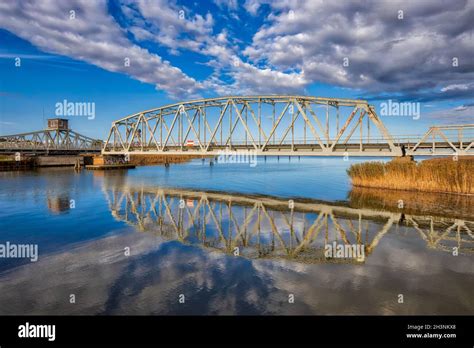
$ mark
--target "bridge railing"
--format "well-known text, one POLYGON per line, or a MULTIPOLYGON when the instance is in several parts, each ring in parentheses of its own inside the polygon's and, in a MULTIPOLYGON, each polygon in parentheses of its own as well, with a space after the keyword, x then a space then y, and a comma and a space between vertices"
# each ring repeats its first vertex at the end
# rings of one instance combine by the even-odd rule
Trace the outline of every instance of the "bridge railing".
MULTIPOLYGON (((314 139, 305 139, 301 137, 297 137, 292 140, 280 140, 278 139, 274 140, 270 139, 267 146, 282 145, 290 146, 293 145, 297 146, 310 145, 318 146, 318 141, 314 139)), ((340 142, 341 146, 346 145, 358 145, 362 142, 363 146, 374 144, 383 144, 388 145, 386 139, 382 137, 354 137, 346 142, 340 142)), ((399 146, 403 144, 408 148, 412 147, 422 139, 422 135, 396 135, 392 137, 394 144, 399 146)), ((205 147, 221 147, 244 146, 251 147, 251 142, 243 140, 234 140, 225 144, 218 142, 201 142, 201 145, 205 147)), ((140 141, 135 141, 133 142, 123 142, 123 146, 130 147, 130 150, 137 149, 141 149, 142 145, 140 141)), ((169 147, 182 147, 187 148, 191 147, 196 148, 200 146, 195 140, 191 146, 190 143, 177 144, 169 147)), ((328 140, 324 140, 325 144, 338 144, 337 139, 332 138, 328 140)), ((156 149, 156 146, 149 146, 145 143, 143 149, 156 149)), ((460 142, 454 137, 450 137, 450 141, 456 143, 460 142)), ((425 144, 431 144, 431 141, 426 140, 425 144)), ((109 144, 107 148, 112 149, 113 145, 109 144)), ((157 141, 158 146, 162 144, 157 141)))

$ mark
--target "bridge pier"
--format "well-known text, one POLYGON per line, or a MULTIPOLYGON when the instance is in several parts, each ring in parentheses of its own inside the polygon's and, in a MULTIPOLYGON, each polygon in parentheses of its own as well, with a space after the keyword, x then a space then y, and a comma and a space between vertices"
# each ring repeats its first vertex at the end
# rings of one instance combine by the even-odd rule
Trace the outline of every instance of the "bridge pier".
POLYGON ((84 165, 84 157, 80 156, 62 155, 63 156, 57 155, 52 156, 36 156, 35 159, 37 167, 55 167, 68 166, 76 168, 84 165))

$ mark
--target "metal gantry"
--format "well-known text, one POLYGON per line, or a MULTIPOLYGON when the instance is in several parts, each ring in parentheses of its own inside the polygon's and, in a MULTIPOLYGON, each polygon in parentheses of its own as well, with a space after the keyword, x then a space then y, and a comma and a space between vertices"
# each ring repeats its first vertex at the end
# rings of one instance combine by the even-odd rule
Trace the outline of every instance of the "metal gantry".
POLYGON ((358 156, 400 156, 401 151, 373 108, 364 100, 359 100, 302 96, 234 96, 196 100, 173 104, 137 113, 113 122, 104 146, 103 154, 191 154, 216 155, 223 150, 252 150, 258 155, 278 155, 343 156, 348 154, 358 156))
POLYGON ((12 152, 16 151, 21 152, 29 151, 33 152, 50 151, 100 151, 103 145, 102 141, 85 136, 68 129, 45 129, 45 130, 9 135, 4 135, 0 136, 0 151, 8 152, 12 152))
POLYGON ((414 228, 429 247, 450 252, 456 247, 460 254, 474 252, 474 221, 470 221, 440 217, 411 215, 368 209, 360 209, 344 206, 320 203, 296 202, 268 197, 252 197, 213 192, 199 192, 187 190, 144 187, 133 188, 125 185, 121 187, 111 185, 103 188, 113 216, 120 221, 124 221, 141 231, 151 232, 168 240, 175 240, 231 254, 252 258, 281 258, 310 263, 344 262, 359 263, 365 260, 328 258, 324 254, 325 246, 334 242, 341 245, 363 245, 365 257, 369 256, 387 233, 401 227, 414 228))

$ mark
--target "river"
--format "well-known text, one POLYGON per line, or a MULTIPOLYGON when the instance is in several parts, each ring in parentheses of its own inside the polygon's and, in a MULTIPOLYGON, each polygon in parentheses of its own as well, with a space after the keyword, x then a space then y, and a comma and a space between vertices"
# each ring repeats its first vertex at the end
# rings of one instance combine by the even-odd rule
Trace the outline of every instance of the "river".
POLYGON ((0 314, 272 314, 295 315, 320 314, 472 314, 474 310, 474 218, 473 197, 352 189, 346 171, 348 165, 368 159, 314 158, 258 158, 258 165, 217 163, 210 167, 209 161, 194 160, 180 165, 139 167, 126 171, 75 171, 69 168, 54 168, 25 172, 0 172, 0 244, 35 245, 38 249, 37 261, 26 257, 0 257, 0 314), (329 245, 356 245, 362 247, 363 255, 352 257, 325 254, 329 245))

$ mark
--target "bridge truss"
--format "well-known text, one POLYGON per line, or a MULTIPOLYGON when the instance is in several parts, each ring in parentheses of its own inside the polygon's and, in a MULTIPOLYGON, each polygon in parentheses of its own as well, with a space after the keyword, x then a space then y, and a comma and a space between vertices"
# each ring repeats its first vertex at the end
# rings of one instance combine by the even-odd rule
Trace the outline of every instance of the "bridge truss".
POLYGON ((363 156, 400 156, 401 151, 373 108, 364 100, 341 99, 300 96, 251 96, 237 97, 231 96, 178 103, 137 113, 113 122, 103 149, 103 154, 184 154, 215 155, 224 150, 253 150, 258 155, 298 155, 342 156, 346 155, 363 156))
POLYGON ((46 129, 46 130, 10 135, 0 136, 0 151, 7 152, 21 152, 66 151, 66 152, 73 151, 79 152, 88 151, 99 151, 102 149, 103 141, 88 137, 75 132, 69 129, 46 129))
POLYGON ((436 126, 430 127, 423 137, 410 149, 408 144, 408 154, 413 155, 460 155, 458 156, 474 155, 474 124, 466 124, 464 125, 456 125, 436 126))

